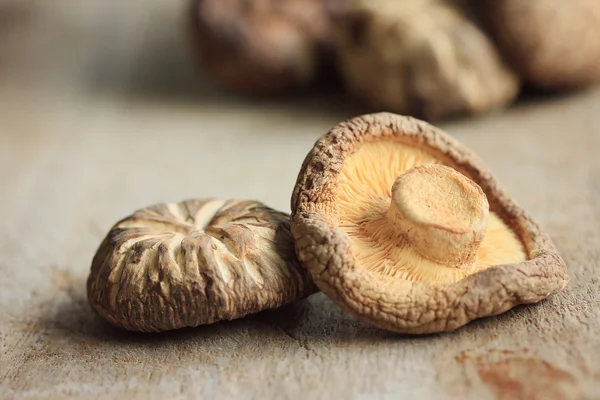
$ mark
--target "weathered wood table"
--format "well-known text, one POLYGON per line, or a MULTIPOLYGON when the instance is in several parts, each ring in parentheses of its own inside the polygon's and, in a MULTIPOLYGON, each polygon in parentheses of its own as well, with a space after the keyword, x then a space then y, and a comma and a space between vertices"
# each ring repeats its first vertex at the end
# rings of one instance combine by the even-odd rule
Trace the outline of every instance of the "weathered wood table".
POLYGON ((314 141, 336 123, 356 113, 332 99, 299 99, 282 103, 258 103, 221 95, 197 78, 180 36, 182 2, 166 0, 50 1, 1 0, 0 13, 0 399, 105 398, 115 399, 178 398, 334 399, 465 398, 600 399, 600 89, 517 105, 509 110, 477 119, 443 123, 442 127, 480 154, 511 194, 549 232, 570 267, 571 283, 563 293, 536 305, 520 307, 501 316, 475 322, 453 333, 420 337, 399 336, 370 328, 345 315, 320 293, 293 306, 240 320, 161 335, 128 334, 111 328, 92 313, 85 296, 85 283, 94 251, 112 223, 134 210, 158 202, 205 196, 253 198, 285 211, 301 162, 314 141))

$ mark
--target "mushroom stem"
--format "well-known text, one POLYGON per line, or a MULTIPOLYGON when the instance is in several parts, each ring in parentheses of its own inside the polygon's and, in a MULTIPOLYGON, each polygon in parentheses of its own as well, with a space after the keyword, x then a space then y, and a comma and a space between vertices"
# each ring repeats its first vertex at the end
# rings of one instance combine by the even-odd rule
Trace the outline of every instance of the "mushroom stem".
POLYGON ((388 217, 402 233, 418 254, 430 260, 452 268, 471 269, 474 265, 478 248, 484 238, 487 227, 489 214, 489 205, 486 195, 476 183, 452 168, 436 164, 425 164, 411 169, 398 177, 393 185, 391 203, 388 213, 388 217))

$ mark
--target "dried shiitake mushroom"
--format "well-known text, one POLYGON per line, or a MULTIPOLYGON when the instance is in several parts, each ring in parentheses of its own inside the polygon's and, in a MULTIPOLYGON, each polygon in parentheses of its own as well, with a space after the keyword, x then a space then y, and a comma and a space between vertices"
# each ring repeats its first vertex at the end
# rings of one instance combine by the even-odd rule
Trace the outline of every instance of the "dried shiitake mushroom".
POLYGON ((201 65, 205 72, 219 84, 227 89, 244 94, 253 95, 272 95, 307 86, 317 78, 330 60, 330 22, 322 0, 191 0, 192 8, 190 12, 190 35, 201 65))
POLYGON ((307 296, 317 291, 296 258, 289 228, 289 216, 255 201, 205 199, 169 204, 158 204, 138 211, 116 223, 111 229, 94 256, 87 284, 89 302, 98 314, 115 326, 134 331, 156 332, 211 323, 222 320, 230 320, 267 309, 272 309, 307 296))
POLYGON ((517 96, 519 88, 519 80, 504 62, 489 39, 462 11, 458 6, 448 0, 420 0, 404 1, 382 0, 350 0, 335 7, 331 7, 336 36, 335 41, 340 70, 349 91, 374 108, 431 119, 438 119, 480 113, 507 105, 517 96))
POLYGON ((568 1, 556 0, 470 0, 471 5, 480 14, 497 45, 527 82, 536 87, 548 89, 560 89, 583 86, 600 79, 600 0, 572 0, 568 1))
POLYGON ((536 302, 562 290, 569 281, 565 265, 547 234, 502 190, 492 174, 478 157, 444 132, 421 120, 387 113, 364 115, 341 123, 320 139, 305 159, 293 193, 291 228, 298 256, 319 288, 339 306, 364 321, 392 331, 408 333, 430 333, 456 329, 474 319, 502 313, 519 304, 536 302))

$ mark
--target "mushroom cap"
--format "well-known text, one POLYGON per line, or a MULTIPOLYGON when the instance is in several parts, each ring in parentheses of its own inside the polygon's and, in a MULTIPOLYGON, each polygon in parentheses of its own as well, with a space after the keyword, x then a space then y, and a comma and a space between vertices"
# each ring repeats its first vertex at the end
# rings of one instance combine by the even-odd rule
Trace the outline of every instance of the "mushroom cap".
POLYGON ((477 318, 500 314, 519 304, 534 303, 562 290, 569 281, 566 266, 549 237, 501 188, 491 172, 475 154, 440 129, 414 118, 387 113, 377 113, 354 118, 339 124, 317 141, 305 159, 298 177, 291 201, 292 215, 291 229, 299 259, 308 270, 315 284, 341 308, 370 324, 396 332, 420 334, 453 330, 477 318), (395 231, 385 221, 385 213, 391 202, 391 188, 398 175, 424 164, 441 164, 454 169, 480 187, 489 203, 489 225, 474 264, 465 270, 416 257, 402 245, 402 238, 393 238, 395 231), (383 260, 382 251, 397 258, 383 260))
POLYGON ((329 21, 322 0, 191 0, 191 5, 188 28, 192 46, 198 56, 199 64, 221 86, 229 90, 247 95, 267 96, 306 86, 315 80, 328 61, 329 35, 329 21))
POLYGON ((257 201, 200 199, 168 204, 157 204, 137 211, 116 223, 110 230, 95 254, 87 282, 88 300, 95 311, 113 325, 130 331, 157 332, 234 319, 299 300, 317 291, 295 256, 288 215, 274 210, 257 201))
POLYGON ((506 106, 517 96, 519 89, 519 79, 503 59, 492 42, 479 27, 469 20, 458 6, 447 0, 421 0, 401 1, 379 0, 352 0, 332 11, 335 40, 340 72, 349 91, 362 101, 376 109, 412 115, 432 120, 481 113, 506 106))
POLYGON ((517 0, 477 0, 471 2, 481 16, 496 44, 527 82, 537 87, 545 89, 561 89, 584 86, 600 78, 600 2, 596 0, 533 0, 529 1, 517 0))

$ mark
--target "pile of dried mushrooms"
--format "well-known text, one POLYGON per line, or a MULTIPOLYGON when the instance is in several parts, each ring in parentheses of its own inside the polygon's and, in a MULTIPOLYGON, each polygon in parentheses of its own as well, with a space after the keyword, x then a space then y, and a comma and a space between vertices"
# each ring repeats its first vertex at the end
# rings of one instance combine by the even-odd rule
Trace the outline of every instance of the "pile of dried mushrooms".
POLYGON ((413 116, 430 121, 460 116, 475 115, 506 107, 513 103, 523 88, 529 87, 545 91, 568 90, 585 87, 600 79, 600 3, 596 0, 415 0, 406 1, 385 0, 190 0, 188 24, 189 47, 197 57, 201 70, 220 86, 238 94, 261 97, 296 93, 317 86, 341 87, 365 107, 413 116))

